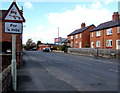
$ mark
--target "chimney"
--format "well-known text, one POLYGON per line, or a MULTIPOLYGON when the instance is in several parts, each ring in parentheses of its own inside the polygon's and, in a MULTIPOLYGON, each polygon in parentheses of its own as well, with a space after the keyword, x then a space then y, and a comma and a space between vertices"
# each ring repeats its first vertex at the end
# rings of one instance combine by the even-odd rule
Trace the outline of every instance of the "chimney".
POLYGON ((83 23, 81 24, 81 28, 83 28, 87 26, 85 25, 87 24, 83 23))
POLYGON ((119 18, 119 13, 118 12, 114 12, 112 16, 112 20, 118 20, 119 18))

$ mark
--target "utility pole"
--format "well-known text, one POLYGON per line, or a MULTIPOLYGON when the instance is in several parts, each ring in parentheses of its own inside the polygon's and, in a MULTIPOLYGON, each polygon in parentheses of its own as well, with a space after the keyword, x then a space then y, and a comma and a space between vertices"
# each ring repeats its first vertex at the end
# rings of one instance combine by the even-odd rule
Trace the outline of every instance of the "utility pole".
POLYGON ((118 7, 119 19, 120 17, 120 0, 118 3, 118 7))
POLYGON ((59 26, 58 28, 58 39, 59 37, 59 26))

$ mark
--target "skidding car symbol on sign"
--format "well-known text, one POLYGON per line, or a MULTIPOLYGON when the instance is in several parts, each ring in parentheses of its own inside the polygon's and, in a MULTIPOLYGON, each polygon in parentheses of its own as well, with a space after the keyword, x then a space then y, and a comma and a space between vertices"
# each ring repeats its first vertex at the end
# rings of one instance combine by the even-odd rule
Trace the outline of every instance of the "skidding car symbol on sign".
POLYGON ((20 19, 19 15, 18 17, 17 15, 17 11, 14 9, 13 8, 10 12, 9 16, 13 17, 14 19, 18 19, 16 18, 20 19))

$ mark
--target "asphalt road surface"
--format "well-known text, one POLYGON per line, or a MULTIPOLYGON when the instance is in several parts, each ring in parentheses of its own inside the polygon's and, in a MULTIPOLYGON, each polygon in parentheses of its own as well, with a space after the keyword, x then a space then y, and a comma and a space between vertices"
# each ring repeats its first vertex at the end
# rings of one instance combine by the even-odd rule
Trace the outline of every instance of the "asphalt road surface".
POLYGON ((31 51, 27 51, 23 56, 23 63, 24 63, 21 69, 18 70, 18 91, 118 91, 118 60, 116 59, 111 59, 99 58, 89 57, 77 55, 68 54, 64 53, 52 52, 47 52, 31 51))

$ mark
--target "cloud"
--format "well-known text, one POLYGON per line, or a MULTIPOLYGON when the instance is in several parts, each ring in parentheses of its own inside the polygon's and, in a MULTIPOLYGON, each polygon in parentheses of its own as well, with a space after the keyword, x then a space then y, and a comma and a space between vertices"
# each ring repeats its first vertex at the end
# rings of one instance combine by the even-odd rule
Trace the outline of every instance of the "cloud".
POLYGON ((59 26, 59 32, 61 37, 66 38, 68 37, 66 36, 75 30, 81 28, 81 23, 84 22, 85 22, 87 26, 93 24, 97 26, 99 24, 104 22, 109 21, 111 20, 112 12, 111 14, 110 10, 103 8, 102 7, 101 3, 98 2, 94 2, 94 3, 90 5, 92 6, 87 7, 89 6, 83 6, 77 5, 73 8, 75 9, 68 10, 61 13, 52 12, 47 14, 47 16, 46 14, 47 20, 49 24, 50 25, 40 25, 36 26, 35 32, 29 33, 28 32, 30 32, 30 28, 28 31, 25 31, 25 33, 24 40, 26 37, 26 41, 28 36, 34 39, 34 41, 41 40, 42 42, 46 42, 47 44, 47 42, 54 43, 54 37, 55 39, 58 35, 58 31, 57 29, 59 26), (94 7, 96 7, 95 3, 98 5, 100 6, 96 8, 94 7))
POLYGON ((29 9, 33 9, 33 7, 32 3, 28 2, 26 2, 25 1, 24 6, 29 9))
POLYGON ((115 0, 106 0, 105 3, 105 4, 109 4, 113 2, 115 2, 115 0))
POLYGON ((95 1, 91 6, 94 8, 100 8, 102 5, 100 1, 95 1))
POLYGON ((68 10, 62 13, 49 13, 47 17, 50 24, 51 24, 57 27, 59 26, 61 35, 63 37, 65 37, 70 33, 76 29, 77 29, 81 27, 81 23, 83 22, 87 23, 85 24, 88 25, 95 24, 97 27, 97 25, 106 21, 112 20, 111 19, 111 14, 109 10, 100 8, 101 6, 102 5, 98 2, 95 2, 99 5, 99 9, 94 7, 97 7, 93 4, 91 5, 91 9, 89 6, 89 8, 85 6, 78 6, 80 5, 76 6, 73 10, 68 10))

